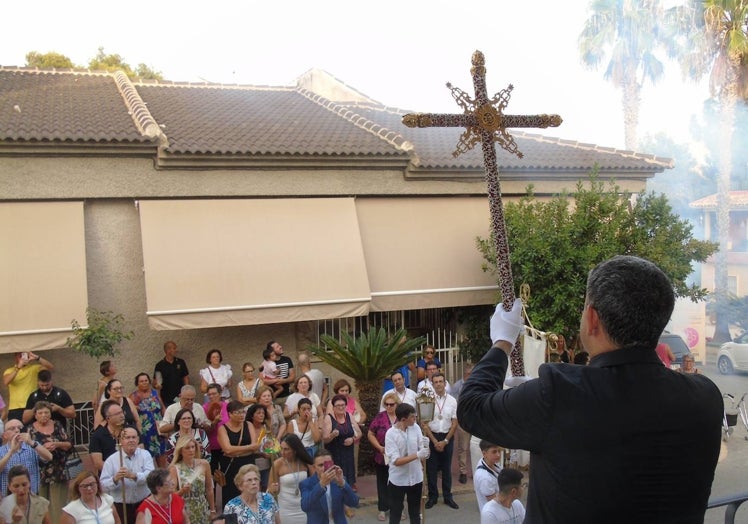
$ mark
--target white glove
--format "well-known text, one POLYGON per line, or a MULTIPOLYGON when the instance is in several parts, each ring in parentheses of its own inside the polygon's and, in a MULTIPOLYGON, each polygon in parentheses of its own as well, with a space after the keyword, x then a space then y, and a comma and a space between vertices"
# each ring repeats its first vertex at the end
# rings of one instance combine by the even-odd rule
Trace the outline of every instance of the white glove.
POLYGON ((520 298, 516 298, 511 311, 505 311, 501 302, 497 305, 495 311, 490 320, 490 332, 492 343, 495 343, 500 340, 509 342, 514 345, 520 332, 524 326, 522 315, 522 302, 520 298))
POLYGON ((417 456, 419 460, 423 460, 428 458, 431 451, 427 448, 420 448, 417 452, 417 456))

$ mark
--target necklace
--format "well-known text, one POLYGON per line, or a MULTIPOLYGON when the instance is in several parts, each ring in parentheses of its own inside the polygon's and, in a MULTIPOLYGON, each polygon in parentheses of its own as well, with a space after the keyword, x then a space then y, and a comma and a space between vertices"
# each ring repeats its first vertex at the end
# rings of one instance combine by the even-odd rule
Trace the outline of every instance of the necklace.
POLYGON ((446 403, 447 397, 445 393, 441 405, 439 405, 438 396, 436 396, 435 401, 435 403, 439 413, 437 417, 439 419, 437 420, 442 420, 442 411, 446 403))
POLYGON ((160 502, 156 497, 152 495, 153 501, 149 501, 151 506, 154 510, 163 520, 169 524, 172 524, 171 505, 172 500, 170 495, 169 495, 167 504, 165 505, 160 502))
POLYGON ((97 524, 100 524, 100 521, 98 511, 98 497, 95 497, 93 507, 94 505, 94 509, 92 509, 84 502, 82 498, 81 499, 81 504, 93 515, 95 520, 97 524))
POLYGON ((284 461, 289 471, 289 472, 293 473, 294 477, 295 492, 295 496, 299 496, 299 476, 300 474, 298 461, 295 461, 295 471, 291 471, 291 467, 287 460, 284 457, 284 461))

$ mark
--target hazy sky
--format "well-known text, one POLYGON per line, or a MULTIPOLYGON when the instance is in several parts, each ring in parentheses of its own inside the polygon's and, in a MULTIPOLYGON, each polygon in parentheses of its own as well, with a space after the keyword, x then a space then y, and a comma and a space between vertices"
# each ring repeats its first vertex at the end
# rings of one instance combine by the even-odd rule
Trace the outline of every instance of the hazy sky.
MULTIPOLYGON (((43 0, 34 2, 5 2, 2 10, 5 23, 0 36, 0 66, 23 65, 27 51, 55 51, 67 55, 77 64, 86 64, 102 45, 107 53, 119 53, 132 67, 142 62, 163 73, 164 78, 176 81, 234 83, 256 85, 288 85, 309 68, 322 68, 368 96, 388 105, 419 111, 459 111, 444 84, 448 81, 471 93, 470 60, 473 50, 480 49, 486 57, 489 96, 512 83, 515 88, 506 113, 559 113, 565 124, 544 134, 615 147, 624 148, 620 93, 603 80, 601 71, 587 71, 578 60, 577 39, 588 13, 588 0, 485 1, 397 0, 362 1, 284 0, 147 1, 109 2, 82 0, 66 2, 43 0)), ((644 88, 639 135, 662 131, 684 140, 689 116, 708 95, 703 83, 698 86, 682 81, 676 65, 670 66, 666 80, 644 88)))

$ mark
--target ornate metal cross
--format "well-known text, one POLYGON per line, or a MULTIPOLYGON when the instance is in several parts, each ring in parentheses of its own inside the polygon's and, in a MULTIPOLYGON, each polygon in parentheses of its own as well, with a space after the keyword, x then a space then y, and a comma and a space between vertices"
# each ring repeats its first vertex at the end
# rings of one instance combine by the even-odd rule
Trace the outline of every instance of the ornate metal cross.
MULTIPOLYGON (((447 114, 419 113, 403 115, 403 123, 409 127, 466 127, 453 153, 455 157, 471 149, 480 141, 482 146, 491 218, 492 239, 497 253, 497 262, 503 306, 506 310, 510 310, 515 298, 509 254, 508 242, 501 195, 495 142, 511 153, 524 157, 506 128, 543 128, 560 126, 562 119, 557 115, 504 115, 503 111, 508 104, 514 86, 510 85, 489 99, 487 94, 485 78, 486 69, 484 56, 481 51, 475 51, 472 56, 472 75, 475 93, 475 100, 460 89, 447 83, 457 104, 464 109, 464 114, 447 114)), ((516 346, 511 355, 512 374, 524 376, 524 366, 521 353, 516 346)))

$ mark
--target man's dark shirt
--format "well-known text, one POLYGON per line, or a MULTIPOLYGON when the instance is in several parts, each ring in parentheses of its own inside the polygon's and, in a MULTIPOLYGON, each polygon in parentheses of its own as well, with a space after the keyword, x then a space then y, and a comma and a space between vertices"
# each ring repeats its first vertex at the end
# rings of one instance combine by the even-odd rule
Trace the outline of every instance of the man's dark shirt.
POLYGON ((105 461, 108 457, 116 452, 116 440, 112 435, 105 425, 100 425, 91 435, 89 445, 89 453, 95 453, 97 452, 102 454, 102 460, 105 461))
POLYGON ((160 371, 162 378, 161 398, 166 406, 172 404, 179 395, 184 384, 184 377, 188 376, 189 372, 185 361, 179 358, 175 357, 174 361, 170 363, 164 359, 160 360, 155 366, 154 375, 160 371))
MULTIPOLYGON (((284 379, 289 377, 290 371, 294 366, 292 360, 284 355, 282 354, 276 362, 277 368, 281 371, 280 378, 284 379)), ((283 391, 276 396, 279 398, 286 397, 290 395, 290 391, 291 383, 282 383, 283 391)))
POLYGON ((603 353, 593 358, 588 366, 565 364, 544 364, 539 369, 539 377, 509 390, 501 390, 509 359, 503 351, 492 348, 477 365, 463 387, 458 403, 458 419, 465 430, 478 437, 512 449, 525 449, 531 452, 532 481, 528 493, 526 523, 614 523, 621 522, 694 523, 703 521, 720 447, 723 406, 719 389, 705 376, 676 373, 662 365, 654 350, 639 347, 603 353))
MULTIPOLYGON (((45 394, 38 389, 31 394, 27 400, 25 409, 33 409, 34 405, 39 401, 44 401, 66 408, 74 404, 69 394, 64 390, 58 387, 53 386, 49 394, 45 394)), ((50 415, 52 419, 59 422, 65 428, 68 420, 63 415, 58 412, 54 412, 50 415)))

